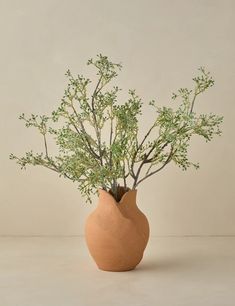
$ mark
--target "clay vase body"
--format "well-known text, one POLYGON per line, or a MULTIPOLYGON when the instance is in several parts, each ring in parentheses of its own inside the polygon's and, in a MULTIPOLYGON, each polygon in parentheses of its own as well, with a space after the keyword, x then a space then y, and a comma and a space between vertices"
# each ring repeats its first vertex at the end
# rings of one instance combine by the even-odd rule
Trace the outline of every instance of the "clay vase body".
POLYGON ((99 269, 107 271, 126 271, 134 269, 141 260, 149 238, 149 225, 146 217, 137 206, 136 201, 136 190, 130 190, 125 193, 119 202, 116 202, 113 196, 109 193, 101 189, 99 191, 99 199, 97 207, 88 217, 85 228, 85 233, 87 245, 91 255, 95 261, 99 269))

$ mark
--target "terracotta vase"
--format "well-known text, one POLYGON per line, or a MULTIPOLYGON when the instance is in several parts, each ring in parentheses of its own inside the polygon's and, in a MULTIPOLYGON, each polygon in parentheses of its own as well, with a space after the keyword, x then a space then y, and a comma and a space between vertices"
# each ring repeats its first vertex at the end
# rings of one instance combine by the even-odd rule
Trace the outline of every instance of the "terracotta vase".
POLYGON ((136 201, 137 190, 129 190, 122 196, 120 201, 116 202, 113 196, 109 193, 99 188, 99 200, 97 208, 90 214, 86 222, 85 231, 86 240, 88 248, 99 269, 107 271, 126 271, 134 269, 138 265, 141 260, 149 238, 149 225, 146 217, 137 206, 136 201))

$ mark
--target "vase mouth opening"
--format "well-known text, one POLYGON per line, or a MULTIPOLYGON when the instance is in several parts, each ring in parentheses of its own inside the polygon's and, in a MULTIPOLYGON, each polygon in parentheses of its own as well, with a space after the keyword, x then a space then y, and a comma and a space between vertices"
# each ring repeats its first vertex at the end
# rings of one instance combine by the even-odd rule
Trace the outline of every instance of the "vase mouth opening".
POLYGON ((105 194, 113 199, 116 203, 117 204, 121 204, 126 197, 128 197, 128 195, 132 194, 136 195, 137 189, 132 189, 128 187, 120 186, 118 186, 117 188, 117 192, 116 196, 110 188, 107 192, 105 189, 101 188, 99 188, 99 195, 104 194, 105 194))

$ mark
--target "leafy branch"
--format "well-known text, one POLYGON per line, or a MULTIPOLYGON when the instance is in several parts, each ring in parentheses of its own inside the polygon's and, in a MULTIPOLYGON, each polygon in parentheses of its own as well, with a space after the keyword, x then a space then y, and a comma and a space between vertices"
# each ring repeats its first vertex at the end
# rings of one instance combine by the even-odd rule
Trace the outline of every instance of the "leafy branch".
POLYGON ((197 135, 203 137, 207 142, 212 140, 215 135, 221 135, 220 126, 224 118, 213 114, 197 114, 194 109, 198 96, 215 84, 214 80, 204 68, 199 68, 200 75, 193 79, 194 89, 181 88, 173 94, 172 99, 181 101, 177 109, 165 106, 159 107, 153 99, 148 105, 153 108, 156 115, 154 121, 143 137, 139 140, 139 118, 142 114, 142 101, 135 90, 129 90, 127 101, 121 104, 116 103, 120 89, 116 86, 110 88, 109 83, 115 78, 122 67, 120 63, 114 63, 100 53, 95 59, 88 60, 87 64, 94 67, 97 72, 97 80, 93 88, 91 80, 81 75, 73 76, 69 69, 66 73, 68 84, 58 108, 48 116, 31 115, 27 118, 24 113, 18 118, 24 121, 26 126, 36 128, 42 136, 43 144, 43 153, 26 152, 25 156, 19 157, 11 154, 9 158, 15 160, 24 170, 29 165, 39 165, 56 172, 60 175, 77 183, 80 191, 87 201, 91 201, 91 195, 97 192, 98 187, 108 191, 119 201, 123 192, 127 191, 131 185, 133 190, 144 181, 166 167, 171 161, 184 170, 193 165, 197 170, 199 165, 188 160, 188 150, 190 142, 192 136, 197 135), (49 151, 48 136, 54 140, 59 151, 52 156, 49 151), (121 185, 124 189, 121 192, 121 185))

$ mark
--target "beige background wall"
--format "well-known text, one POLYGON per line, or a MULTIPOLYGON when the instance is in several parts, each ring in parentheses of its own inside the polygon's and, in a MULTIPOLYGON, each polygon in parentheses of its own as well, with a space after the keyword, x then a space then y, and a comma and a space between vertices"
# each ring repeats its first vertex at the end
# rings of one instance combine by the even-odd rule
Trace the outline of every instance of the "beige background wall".
MULTIPOLYGON (((140 207, 149 217, 152 235, 235 235, 235 176, 234 157, 235 153, 234 130, 235 102, 234 94, 235 78, 235 1, 201 0, 161 1, 85 1, 59 0, 32 1, 0 0, 0 35, 1 39, 0 58, 1 145, 0 164, 0 235, 82 235, 85 218, 95 207, 95 203, 87 206, 74 185, 41 168, 31 168, 27 171, 22 172, 15 163, 8 160, 9 153, 23 154, 24 151, 33 148, 40 150, 42 144, 39 136, 32 130, 26 130, 23 125, 17 118, 19 113, 44 113, 52 111, 62 96, 65 84, 64 73, 68 67, 75 72, 90 73, 85 64, 86 60, 100 52, 108 55, 116 61, 122 61, 124 69, 117 81, 122 89, 135 88, 145 101, 156 97, 160 104, 168 105, 171 93, 181 86, 190 86, 190 81, 199 66, 204 65, 211 71, 216 80, 216 86, 203 96, 197 106, 198 111, 213 112, 224 115, 223 137, 217 138, 209 145, 196 138, 192 143, 191 158, 200 161, 201 167, 199 171, 191 170, 182 173, 174 164, 139 187, 138 202, 140 207)), ((146 113, 143 128, 150 123, 150 114, 146 113)))

